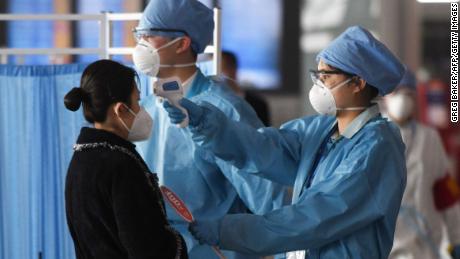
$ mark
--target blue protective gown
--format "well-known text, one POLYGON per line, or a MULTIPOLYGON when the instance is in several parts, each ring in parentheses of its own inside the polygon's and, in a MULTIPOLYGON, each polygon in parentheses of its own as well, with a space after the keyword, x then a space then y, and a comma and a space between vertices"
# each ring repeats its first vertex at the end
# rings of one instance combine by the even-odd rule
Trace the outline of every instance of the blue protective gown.
MULTIPOLYGON (((230 166, 203 149, 195 146, 188 130, 179 128, 175 125, 171 124, 161 102, 152 95, 142 100, 142 104, 154 121, 151 138, 147 141, 137 143, 138 149, 151 170, 157 173, 161 185, 165 185, 177 194, 185 202, 196 220, 205 220, 221 218, 228 213, 245 213, 241 209, 248 208, 252 213, 261 214, 282 206, 286 199, 286 189, 281 185, 256 176, 233 173, 230 166)), ((262 124, 250 106, 241 99, 233 94, 227 87, 205 76, 199 70, 187 93, 187 97, 195 101, 208 101, 217 107, 228 117, 233 120, 245 123, 251 127, 261 127, 262 124)), ((188 225, 167 203, 167 216, 172 225, 183 235, 188 247, 190 259, 218 258, 208 245, 199 245, 187 229, 188 225)), ((224 251, 227 258, 260 258, 253 255, 251 256, 224 251)))
POLYGON ((263 255, 296 250, 306 250, 306 258, 387 258, 392 246, 395 224, 406 182, 406 170, 404 158, 404 145, 397 127, 381 117, 377 105, 373 106, 364 111, 350 124, 338 139, 329 139, 330 133, 336 126, 336 118, 327 116, 314 116, 293 120, 283 125, 280 129, 270 128, 263 128, 256 130, 247 126, 229 121, 210 105, 204 104, 207 108, 202 121, 197 127, 190 127, 195 142, 200 146, 213 151, 215 155, 232 163, 236 172, 259 175, 280 183, 294 186, 292 205, 283 207, 263 215, 227 215, 222 220, 220 231, 220 248, 263 255), (318 158, 316 170, 311 168, 318 158), (320 147, 323 147, 321 155, 317 156, 320 147))

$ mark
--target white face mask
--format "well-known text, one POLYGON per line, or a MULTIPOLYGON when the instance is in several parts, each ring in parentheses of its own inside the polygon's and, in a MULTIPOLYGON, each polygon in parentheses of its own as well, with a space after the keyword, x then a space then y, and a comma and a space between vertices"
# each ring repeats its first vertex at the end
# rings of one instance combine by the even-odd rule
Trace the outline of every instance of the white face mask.
POLYGON ((160 50, 168 47, 172 45, 182 38, 177 38, 171 41, 157 49, 151 46, 151 44, 142 38, 141 38, 137 44, 132 55, 135 66, 143 73, 149 76, 153 77, 157 76, 161 67, 184 67, 195 66, 195 63, 180 64, 172 65, 161 64, 160 59, 158 52, 160 50))
POLYGON ((414 110, 414 103, 413 99, 409 96, 405 94, 395 94, 386 97, 386 107, 387 111, 390 116, 391 117, 399 121, 404 121, 409 118, 412 114, 414 110))
POLYGON ((137 114, 132 111, 128 106, 124 105, 135 118, 130 129, 121 118, 117 115, 122 124, 128 132, 128 140, 133 142, 136 141, 140 141, 148 139, 150 137, 153 125, 153 120, 142 106, 137 114))
POLYGON ((350 78, 330 89, 321 83, 315 83, 311 89, 309 93, 309 99, 313 107, 319 114, 323 115, 327 115, 336 116, 337 110, 363 110, 368 107, 355 107, 341 108, 337 108, 335 100, 332 91, 333 91, 345 85, 352 80, 350 78))

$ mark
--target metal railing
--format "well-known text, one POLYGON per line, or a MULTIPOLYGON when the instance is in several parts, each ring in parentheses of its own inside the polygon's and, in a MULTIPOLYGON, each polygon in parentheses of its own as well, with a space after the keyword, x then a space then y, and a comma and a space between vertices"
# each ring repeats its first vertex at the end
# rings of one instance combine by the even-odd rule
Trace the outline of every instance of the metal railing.
MULTIPOLYGON (((79 48, 75 47, 67 48, 0 48, 0 63, 6 64, 10 55, 75 55, 96 54, 103 59, 108 59, 113 55, 131 55, 134 47, 111 47, 111 22, 116 21, 135 21, 141 18, 142 13, 108 13, 106 12, 98 14, 0 14, 0 21, 26 21, 30 20, 61 21, 97 21, 99 25, 99 41, 98 48, 79 48)), ((207 46, 205 53, 213 54, 213 68, 216 75, 221 73, 221 10, 214 7, 214 16, 215 24, 213 45, 207 46)))

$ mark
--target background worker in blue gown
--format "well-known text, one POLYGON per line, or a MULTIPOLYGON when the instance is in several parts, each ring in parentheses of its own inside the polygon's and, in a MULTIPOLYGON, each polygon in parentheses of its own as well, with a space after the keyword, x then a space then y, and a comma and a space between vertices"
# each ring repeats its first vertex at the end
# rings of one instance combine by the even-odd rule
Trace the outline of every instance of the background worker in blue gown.
MULTIPOLYGON (((284 187, 256 176, 237 174, 225 169, 228 165, 217 159, 209 152, 195 146, 188 131, 170 123, 167 114, 158 99, 152 95, 144 99, 141 103, 154 120, 153 131, 149 140, 137 144, 141 154, 151 170, 158 174, 160 183, 168 187, 184 200, 196 220, 211 220, 220 218, 231 212, 244 212, 248 209, 255 214, 265 213, 281 206, 284 201, 284 187)), ((229 88, 204 76, 196 66, 197 54, 202 53, 207 45, 212 39, 214 23, 212 10, 195 0, 151 0, 146 8, 135 32, 138 43, 132 56, 137 68, 150 76, 165 79, 175 76, 179 78, 188 98, 194 101, 206 101, 213 104, 229 118, 253 127, 261 127, 262 124, 248 104, 234 94, 229 88)), ((200 245, 187 230, 188 224, 167 204, 167 215, 170 222, 185 238, 190 258, 204 259, 218 258, 209 245, 200 245)), ((233 252, 224 252, 227 258, 259 258, 256 256, 247 256, 233 252)))
MULTIPOLYGON (((311 71, 314 84, 310 91, 309 98, 313 107, 320 115, 296 119, 285 124, 280 129, 270 128, 257 129, 227 119, 225 115, 208 103, 195 104, 184 98, 179 102, 190 114, 190 131, 197 145, 213 151, 215 155, 233 164, 235 172, 258 175, 283 184, 294 186, 292 204, 262 215, 227 215, 221 219, 196 222, 190 226, 191 232, 202 242, 227 249, 260 255, 291 251, 285 255, 289 258, 387 258, 392 246, 395 224, 406 182, 406 170, 404 158, 404 147, 398 128, 392 123, 381 117, 378 106, 372 100, 379 94, 383 96, 392 91, 401 79, 405 69, 397 58, 365 29, 355 26, 348 29, 317 55, 318 71, 311 71)), ((165 102, 172 123, 180 123, 184 117, 180 110, 165 102)))

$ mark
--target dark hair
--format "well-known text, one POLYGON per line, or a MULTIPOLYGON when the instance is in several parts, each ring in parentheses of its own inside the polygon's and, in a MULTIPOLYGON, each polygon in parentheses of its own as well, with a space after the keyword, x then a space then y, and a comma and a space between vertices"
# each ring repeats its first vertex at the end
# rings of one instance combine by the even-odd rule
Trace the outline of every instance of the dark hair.
POLYGON ((135 70, 112 60, 100 60, 90 64, 83 72, 80 83, 80 87, 75 87, 68 92, 64 98, 64 103, 67 109, 74 111, 78 110, 83 102, 83 111, 85 119, 90 123, 99 122, 105 122, 108 108, 112 104, 118 102, 122 102, 130 106, 130 98, 138 76, 135 70))
POLYGON ((226 61, 224 62, 227 63, 231 68, 236 69, 238 68, 238 60, 236 56, 233 52, 225 50, 223 50, 222 53, 222 59, 226 61))

